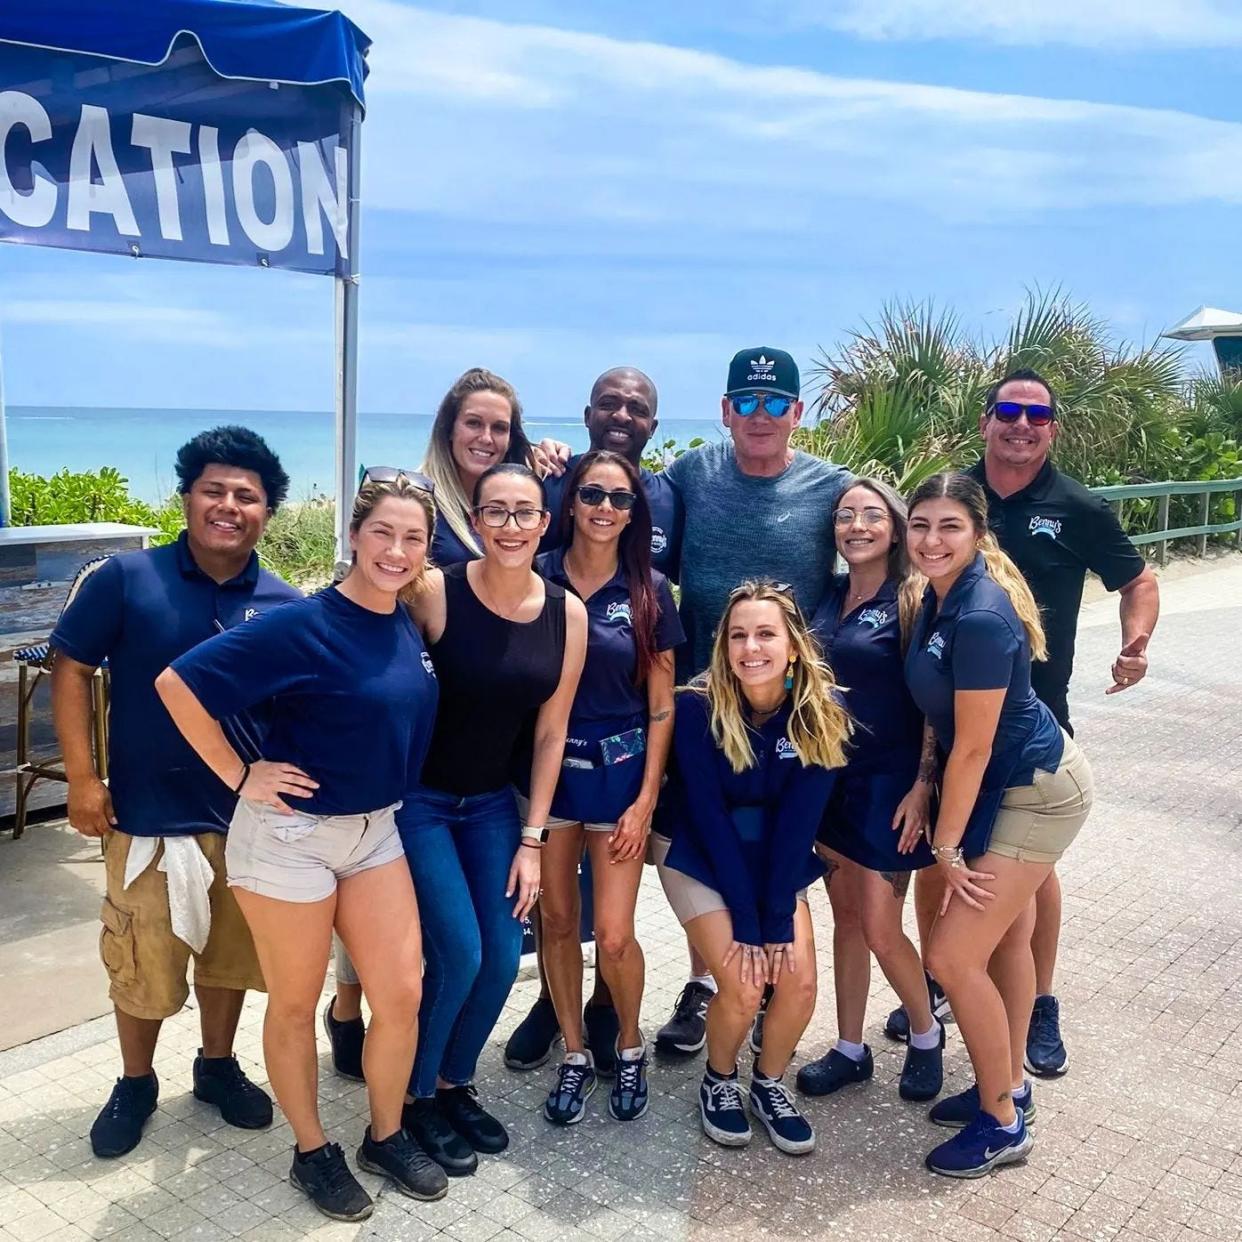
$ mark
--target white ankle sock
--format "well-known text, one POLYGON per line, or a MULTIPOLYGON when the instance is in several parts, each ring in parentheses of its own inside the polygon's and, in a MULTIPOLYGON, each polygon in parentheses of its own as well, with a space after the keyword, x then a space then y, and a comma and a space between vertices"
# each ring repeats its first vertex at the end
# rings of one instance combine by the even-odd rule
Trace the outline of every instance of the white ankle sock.
POLYGON ((710 973, 702 975, 694 975, 690 976, 689 982, 695 983, 707 988, 714 993, 717 991, 717 985, 712 975, 710 973))
POLYGON ((910 1046, 918 1050, 927 1050, 938 1048, 940 1044, 940 1025, 934 1021, 932 1025, 927 1032, 921 1033, 910 1032, 909 1041, 910 1046))
POLYGON ((1013 1122, 1009 1125, 1005 1125, 1001 1126, 1003 1131, 1010 1134, 1016 1134, 1021 1126, 1022 1120, 1022 1112, 1019 1110, 1013 1122))
POLYGON ((839 1038, 836 1042, 835 1049, 856 1063, 860 1063, 864 1060, 866 1053, 865 1045, 861 1043, 855 1043, 839 1038))

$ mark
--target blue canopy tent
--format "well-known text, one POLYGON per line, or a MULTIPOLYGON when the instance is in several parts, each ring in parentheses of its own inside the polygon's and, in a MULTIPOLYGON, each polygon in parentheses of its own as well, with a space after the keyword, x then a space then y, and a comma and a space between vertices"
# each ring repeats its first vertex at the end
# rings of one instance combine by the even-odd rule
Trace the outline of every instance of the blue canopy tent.
MULTIPOLYGON (((339 12, 303 9, 267 0, 39 0, 38 4, 0 6, 0 241, 189 261, 282 268, 334 277, 336 288, 336 495, 338 555, 343 551, 355 476, 359 167, 368 38, 339 12)), ((2 479, 7 522, 7 472, 2 479)))

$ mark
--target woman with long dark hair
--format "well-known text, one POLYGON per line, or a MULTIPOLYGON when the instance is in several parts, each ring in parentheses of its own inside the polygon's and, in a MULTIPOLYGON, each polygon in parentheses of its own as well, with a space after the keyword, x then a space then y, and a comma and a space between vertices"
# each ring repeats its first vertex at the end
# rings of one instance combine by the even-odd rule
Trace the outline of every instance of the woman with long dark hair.
POLYGON ((1024 1159, 1033 1144, 1026 1124, 1035 1109, 1023 1062, 1036 981, 1030 941, 1036 892, 1086 820, 1092 801, 1092 772, 1080 750, 1031 689, 1031 659, 1045 660, 1047 649, 1039 612, 1027 583, 988 530, 986 495, 974 480, 961 474, 939 474, 922 483, 910 499, 907 544, 912 562, 929 583, 906 657, 906 677, 912 694, 933 729, 945 763, 931 847, 946 891, 927 948, 927 966, 946 991, 976 1073, 975 1086, 932 1107, 930 1120, 962 1131, 927 1155, 928 1169, 950 1177, 979 1177, 997 1165, 1024 1159))
POLYGON ((593 451, 582 456, 568 481, 561 517, 562 546, 537 558, 536 568, 549 580, 584 600, 588 622, 587 656, 570 717, 567 742, 548 827, 542 867, 541 942, 545 971, 564 1041, 565 1057, 543 1109, 546 1120, 563 1125, 578 1123, 596 1083, 595 1065, 583 1039, 579 867, 585 847, 594 879, 594 926, 599 966, 613 996, 619 1023, 615 1076, 608 1109, 616 1120, 636 1120, 648 1107, 647 1048, 638 1025, 646 965, 634 932, 635 911, 648 837, 673 733, 673 650, 684 637, 667 580, 651 568, 651 513, 637 470, 625 457, 610 451, 593 451))
POLYGON ((857 479, 841 497, 834 514, 835 550, 847 564, 848 573, 835 576, 811 623, 856 725, 845 765, 819 827, 820 850, 827 867, 825 881, 834 916, 834 980, 836 989, 838 1041, 824 1056, 799 1068, 798 1089, 809 1095, 825 1095, 873 1076, 873 1054, 862 1041, 872 952, 911 1017, 910 1039, 899 1085, 901 1098, 920 1101, 935 1098, 942 1086, 943 1029, 932 1012, 919 953, 902 928, 902 912, 911 874, 934 863, 924 835, 935 777, 933 744, 923 765, 924 721, 905 684, 903 657, 922 595, 923 579, 910 568, 906 547, 906 505, 893 489, 879 479, 857 479))

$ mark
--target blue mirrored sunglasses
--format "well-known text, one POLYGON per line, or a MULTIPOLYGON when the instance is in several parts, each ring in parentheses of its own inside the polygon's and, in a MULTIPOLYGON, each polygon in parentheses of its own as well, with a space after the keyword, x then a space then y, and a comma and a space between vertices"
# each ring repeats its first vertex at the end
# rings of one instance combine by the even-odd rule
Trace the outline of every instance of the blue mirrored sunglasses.
POLYGON ((737 395, 730 398, 732 408, 739 416, 748 417, 752 415, 761 407, 770 416, 776 418, 784 417, 794 403, 793 398, 769 392, 737 395))

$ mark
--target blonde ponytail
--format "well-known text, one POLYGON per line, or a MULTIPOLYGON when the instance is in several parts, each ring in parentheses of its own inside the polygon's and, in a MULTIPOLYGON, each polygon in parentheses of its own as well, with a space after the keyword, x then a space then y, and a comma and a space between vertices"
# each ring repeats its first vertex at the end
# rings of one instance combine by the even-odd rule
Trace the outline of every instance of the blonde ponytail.
POLYGON ((989 532, 982 537, 979 544, 989 576, 1004 590, 1027 633, 1033 661, 1047 661, 1048 655, 1045 634, 1037 604, 1027 582, 1013 561, 1000 547, 993 534, 989 532))

